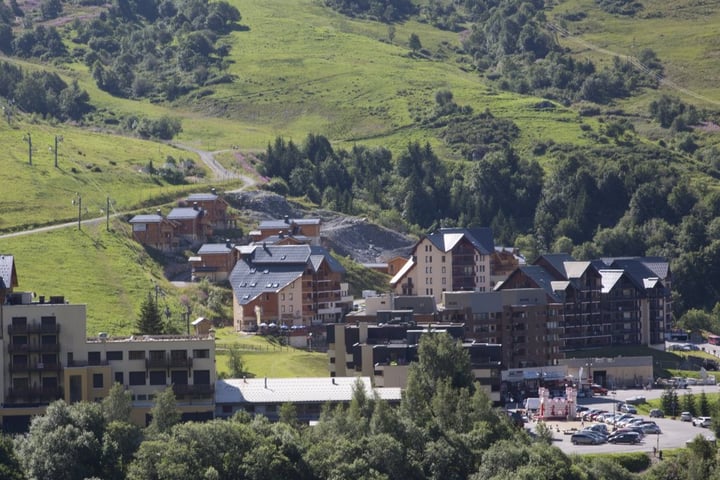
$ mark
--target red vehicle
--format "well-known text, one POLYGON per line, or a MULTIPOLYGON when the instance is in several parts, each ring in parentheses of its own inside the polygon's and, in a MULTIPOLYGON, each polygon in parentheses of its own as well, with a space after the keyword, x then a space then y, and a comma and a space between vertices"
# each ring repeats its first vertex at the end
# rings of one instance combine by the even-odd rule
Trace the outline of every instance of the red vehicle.
POLYGON ((591 391, 596 395, 606 395, 608 394, 608 390, 600 385, 596 384, 592 384, 590 387, 591 391))

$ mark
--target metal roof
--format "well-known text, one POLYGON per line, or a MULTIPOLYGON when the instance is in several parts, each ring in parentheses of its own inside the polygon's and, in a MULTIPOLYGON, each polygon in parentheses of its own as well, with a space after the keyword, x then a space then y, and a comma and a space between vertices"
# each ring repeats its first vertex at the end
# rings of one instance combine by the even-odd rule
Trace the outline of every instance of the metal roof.
POLYGON ((260 229, 281 228, 285 228, 289 226, 296 225, 319 225, 322 221, 318 218, 304 219, 300 219, 288 218, 287 220, 283 219, 264 220, 260 222, 259 227, 260 229))
POLYGON ((163 218, 161 215, 155 214, 145 214, 141 215, 137 215, 130 219, 130 224, 139 223, 158 223, 162 222, 163 218))
POLYGON ((203 244, 200 248, 197 253, 198 255, 207 254, 226 254, 232 251, 234 247, 232 244, 228 245, 227 243, 212 243, 208 244, 203 244))
POLYGON ((400 388, 373 388, 369 377, 308 377, 304 378, 265 378, 233 379, 217 380, 215 390, 215 404, 244 404, 320 403, 331 402, 348 402, 352 400, 353 389, 357 382, 363 385, 366 393, 370 395, 375 391, 382 399, 399 401, 401 397, 400 388))
POLYGON ((564 277, 565 279, 569 278, 565 269, 565 262, 573 262, 574 258, 570 255, 566 253, 556 253, 554 254, 547 254, 543 255, 537 260, 533 263, 536 265, 539 263, 540 259, 543 259, 557 271, 557 273, 564 277))
POLYGON ((194 193, 196 194, 192 194, 187 197, 187 201, 213 201, 217 199, 219 195, 208 193, 194 193))
POLYGON ((201 215, 202 210, 188 207, 178 207, 171 210, 167 216, 167 218, 173 220, 194 219, 201 215))

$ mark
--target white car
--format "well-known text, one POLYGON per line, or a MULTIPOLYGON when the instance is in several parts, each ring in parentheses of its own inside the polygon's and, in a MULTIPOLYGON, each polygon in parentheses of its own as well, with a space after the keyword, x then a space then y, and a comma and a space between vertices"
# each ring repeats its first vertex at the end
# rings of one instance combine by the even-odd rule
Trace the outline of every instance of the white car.
POLYGON ((711 417, 697 417, 692 420, 693 425, 696 426, 708 428, 711 425, 712 421, 711 417))

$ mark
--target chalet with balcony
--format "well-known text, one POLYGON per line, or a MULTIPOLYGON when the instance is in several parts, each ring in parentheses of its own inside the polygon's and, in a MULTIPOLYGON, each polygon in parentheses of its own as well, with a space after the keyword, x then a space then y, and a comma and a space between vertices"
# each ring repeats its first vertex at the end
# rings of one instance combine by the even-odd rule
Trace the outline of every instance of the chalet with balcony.
POLYGON ((189 262, 192 268, 192 281, 199 281, 205 278, 209 281, 214 282, 218 282, 226 280, 234 267, 238 256, 238 252, 230 241, 223 243, 202 244, 196 255, 189 258, 189 262))
POLYGON ((258 242, 275 243, 270 241, 270 237, 276 237, 271 240, 294 238, 301 242, 316 246, 320 245, 321 237, 321 228, 322 222, 320 218, 308 219, 297 219, 286 216, 281 220, 265 220, 260 222, 258 229, 250 232, 250 237, 253 242, 258 242))
POLYGON ((213 188, 210 193, 197 193, 189 195, 184 202, 182 206, 191 208, 196 205, 205 212, 205 220, 210 227, 214 229, 222 229, 235 228, 237 219, 228 212, 229 206, 228 202, 223 198, 217 194, 216 190, 213 188))
POLYGON ((239 247, 240 256, 229 278, 233 290, 234 324, 237 331, 264 323, 291 326, 311 325, 338 321, 351 304, 347 304, 347 286, 344 282, 345 269, 322 247, 303 245, 286 245, 282 246, 262 244, 239 247))
POLYGON ((159 210, 157 214, 137 215, 130 219, 130 223, 132 227, 133 239, 139 243, 159 250, 168 251, 177 249, 179 245, 179 240, 176 235, 180 225, 179 223, 163 217, 159 210))
POLYGON ((192 207, 180 207, 174 208, 167 214, 167 219, 173 221, 178 225, 175 234, 179 237, 191 243, 202 242, 212 233, 212 227, 208 224, 205 213, 206 212, 195 203, 192 207))

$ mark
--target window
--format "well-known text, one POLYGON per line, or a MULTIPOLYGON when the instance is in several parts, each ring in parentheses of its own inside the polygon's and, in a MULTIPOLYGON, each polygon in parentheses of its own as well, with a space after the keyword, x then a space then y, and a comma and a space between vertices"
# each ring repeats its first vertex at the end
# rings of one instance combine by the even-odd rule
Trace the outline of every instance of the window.
POLYGON ((165 351, 163 350, 154 350, 156 351, 151 351, 149 352, 149 356, 150 360, 165 360, 165 351))
POLYGON ((42 354, 41 357, 41 362, 46 365, 57 365, 58 361, 57 355, 55 354, 42 354))
POLYGON ((13 317, 12 320, 12 326, 17 327, 25 327, 27 324, 27 318, 25 317, 13 317))
POLYGON ((149 379, 150 385, 166 385, 167 376, 165 370, 159 371, 150 371, 149 375, 149 379))
POLYGON ((101 362, 101 353, 98 351, 94 351, 92 352, 88 352, 88 364, 91 365, 99 365, 101 362))
POLYGON ((92 375, 93 388, 98 389, 103 388, 104 384, 104 380, 103 375, 102 373, 96 373, 92 375))
POLYGON ((209 358, 209 350, 207 349, 199 349, 197 350, 193 350, 193 357, 196 358, 209 358))
POLYGON ((443 256, 441 256, 441 262, 444 263, 446 262, 446 258, 443 254, 443 256))
POLYGON ((232 413, 232 405, 222 405, 222 413, 227 414, 228 414, 232 413))
POLYGON ((55 335, 42 335, 41 340, 41 344, 44 345, 56 345, 57 343, 57 336, 55 335))
POLYGON ((28 337, 25 335, 14 335, 12 338, 12 344, 15 345, 27 345, 28 343, 28 337))
POLYGON ((29 386, 29 381, 27 377, 14 377, 12 380, 12 385, 13 389, 18 390, 23 390, 28 388, 29 386))
POLYGON ((108 361, 122 361, 123 359, 123 352, 121 351, 109 351, 106 353, 106 357, 108 361))
POLYGON ((58 381, 57 377, 43 377, 42 380, 42 385, 43 389, 56 389, 58 386, 58 381))
POLYGON ((49 327, 51 328, 56 326, 56 317, 54 316, 44 316, 42 317, 41 318, 41 326, 44 327, 49 327))
POLYGON ((143 351, 129 351, 129 360, 144 360, 145 358, 145 352, 143 351))
POLYGON ((114 375, 114 379, 115 383, 117 383, 121 385, 124 385, 124 373, 122 372, 115 372, 114 375))
POLYGON ((145 372, 143 371, 138 371, 134 372, 129 372, 129 385, 133 386, 140 385, 145 385, 145 372))
POLYGON ((281 313, 285 313, 285 305, 282 305, 281 308, 281 313))
POLYGON ((27 366, 28 362, 28 356, 26 355, 13 355, 13 364, 16 366, 27 366))
POLYGON ((281 295, 281 301, 284 301, 285 299, 285 295, 283 292, 281 295))
POLYGON ((210 385, 210 370, 196 370, 194 373, 194 384, 199 385, 210 385))

